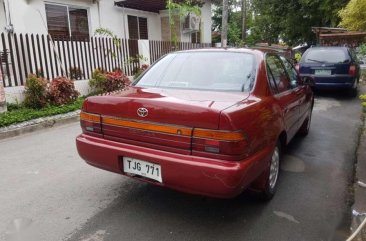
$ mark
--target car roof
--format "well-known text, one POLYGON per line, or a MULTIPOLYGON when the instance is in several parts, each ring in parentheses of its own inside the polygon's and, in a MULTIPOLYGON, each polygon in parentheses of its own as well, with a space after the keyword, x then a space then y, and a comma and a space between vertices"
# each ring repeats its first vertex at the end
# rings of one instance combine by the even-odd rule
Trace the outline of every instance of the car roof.
POLYGON ((204 48, 202 49, 194 49, 178 51, 175 53, 180 53, 199 52, 236 52, 236 53, 240 52, 244 53, 261 54, 259 53, 263 54, 267 52, 274 52, 272 51, 260 49, 248 48, 204 48))
POLYGON ((340 46, 315 46, 317 47, 312 47, 308 49, 308 51, 315 50, 328 50, 337 49, 348 50, 348 47, 340 46))

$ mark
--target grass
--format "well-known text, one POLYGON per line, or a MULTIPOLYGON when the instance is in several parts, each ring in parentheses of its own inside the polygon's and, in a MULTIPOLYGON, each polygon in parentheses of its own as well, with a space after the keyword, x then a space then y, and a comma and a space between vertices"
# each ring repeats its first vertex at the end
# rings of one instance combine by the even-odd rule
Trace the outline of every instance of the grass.
POLYGON ((74 111, 80 109, 85 98, 81 97, 74 102, 70 104, 59 106, 50 106, 40 109, 35 109, 27 108, 21 105, 9 104, 8 107, 8 112, 2 113, 0 115, 0 127, 3 127, 22 122, 38 118, 51 116, 59 114, 62 114, 74 111))

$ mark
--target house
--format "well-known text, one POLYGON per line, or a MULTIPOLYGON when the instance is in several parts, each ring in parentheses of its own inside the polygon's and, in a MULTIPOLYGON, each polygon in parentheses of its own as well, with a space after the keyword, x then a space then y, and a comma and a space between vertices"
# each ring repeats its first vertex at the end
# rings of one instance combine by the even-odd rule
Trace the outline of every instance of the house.
MULTIPOLYGON (((117 36, 127 39, 141 39, 170 41, 169 13, 166 9, 166 0, 59 0, 0 0, 0 33, 4 29, 18 33, 32 33, 43 34, 50 33, 53 38, 64 37, 87 38, 91 36, 97 28, 103 27, 112 30, 117 36)), ((188 31, 184 26, 184 19, 180 20, 176 27, 178 31, 177 38, 179 42, 194 42, 211 43, 211 0, 202 1, 201 16, 201 22, 196 28, 198 31, 188 31)))
POLYGON ((50 80, 60 75, 70 75, 72 69, 80 70, 83 74, 83 79, 75 83, 83 94, 87 93, 87 81, 91 76, 91 72, 98 67, 110 71, 117 68, 121 69, 130 76, 142 61, 151 64, 162 55, 176 49, 185 49, 211 46, 211 0, 199 0, 201 9, 201 17, 189 15, 180 18, 170 13, 166 8, 166 0, 7 0, 0 0, 0 70, 4 75, 4 83, 8 101, 22 101, 22 91, 27 76, 31 73, 40 73, 50 80), (118 38, 123 39, 122 44, 119 48, 113 45, 109 39, 92 37, 97 28, 106 28, 112 31, 118 38), (170 24, 171 17, 175 19, 174 29, 179 46, 173 48, 170 44, 172 34, 170 24), (137 63, 128 64, 130 57, 143 56, 143 60, 137 63))

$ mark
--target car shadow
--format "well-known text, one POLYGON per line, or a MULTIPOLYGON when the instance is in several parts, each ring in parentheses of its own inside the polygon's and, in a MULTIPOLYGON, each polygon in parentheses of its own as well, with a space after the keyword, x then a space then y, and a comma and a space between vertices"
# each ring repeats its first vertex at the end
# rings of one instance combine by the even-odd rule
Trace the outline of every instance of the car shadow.
POLYGON ((127 180, 131 187, 127 193, 125 184, 121 184, 119 197, 112 202, 108 207, 104 209, 89 220, 84 227, 72 235, 69 240, 80 240, 93 233, 96 226, 100 230, 106 230, 108 234, 107 240, 114 240, 114 237, 119 237, 124 236, 125 240, 129 240, 130 235, 134 235, 135 240, 143 240, 144 230, 139 230, 140 226, 150 227, 153 226, 154 230, 151 234, 159 240, 160 235, 167 235, 179 232, 183 233, 192 232, 193 237, 186 239, 188 240, 207 235, 207 240, 215 240, 215 237, 222 235, 222 230, 228 229, 239 230, 245 227, 250 229, 262 215, 261 213, 267 209, 269 203, 263 202, 258 202, 257 195, 251 191, 247 191, 235 198, 231 199, 219 199, 187 194, 172 190, 139 182, 132 180, 127 180), (219 223, 220 229, 214 229, 219 223), (116 230, 112 227, 118 227, 116 230))
POLYGON ((314 89, 313 92, 316 98, 317 97, 332 98, 340 100, 351 100, 356 99, 358 95, 356 97, 352 96, 348 90, 340 89, 334 89, 322 90, 314 89))

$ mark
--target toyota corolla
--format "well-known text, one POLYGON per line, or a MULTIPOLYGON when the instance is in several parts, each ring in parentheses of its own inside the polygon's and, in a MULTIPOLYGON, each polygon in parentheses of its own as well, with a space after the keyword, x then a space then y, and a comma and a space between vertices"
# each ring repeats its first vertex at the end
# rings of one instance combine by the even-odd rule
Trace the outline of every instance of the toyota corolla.
POLYGON ((95 96, 85 99, 80 116, 82 132, 76 139, 77 148, 81 157, 90 165, 149 183, 189 193, 222 198, 235 197, 248 187, 255 189, 266 199, 271 199, 276 190, 282 151, 297 133, 305 135, 309 132, 313 105, 313 95, 308 80, 302 80, 293 66, 288 60, 273 53, 254 49, 208 49, 176 52, 166 55, 152 66, 130 86, 122 91, 105 96, 95 96))

